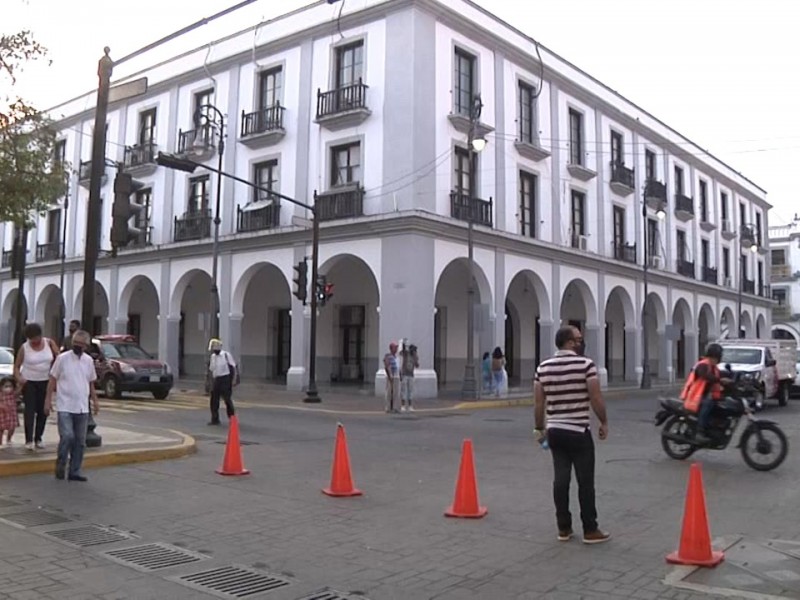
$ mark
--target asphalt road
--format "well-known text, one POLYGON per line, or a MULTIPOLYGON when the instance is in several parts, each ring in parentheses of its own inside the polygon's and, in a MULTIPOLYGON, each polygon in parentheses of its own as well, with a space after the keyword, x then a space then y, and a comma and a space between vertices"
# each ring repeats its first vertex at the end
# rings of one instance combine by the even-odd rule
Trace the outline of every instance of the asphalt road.
MULTIPOLYGON (((71 518, 135 531, 143 542, 165 542, 203 553, 212 567, 231 564, 255 566, 290 581, 290 585, 263 596, 266 600, 294 600, 328 585, 342 592, 357 592, 370 599, 643 598, 706 598, 663 585, 665 555, 677 548, 689 464, 671 460, 662 453, 657 429, 651 424, 656 402, 632 399, 609 401, 610 438, 597 444, 597 499, 601 527, 614 534, 611 543, 595 547, 557 543, 552 502, 550 455, 532 442, 532 408, 513 408, 404 415, 339 415, 310 411, 250 407, 239 410, 244 461, 252 475, 227 479, 214 473, 222 459, 226 427, 208 427, 206 410, 143 411, 112 415, 114 420, 177 429, 198 437, 198 454, 182 460, 91 471, 88 485, 62 484, 47 475, 4 480, 0 493, 67 513, 71 518), (476 521, 446 519, 442 513, 452 500, 462 440, 473 439, 481 502, 490 508, 488 516, 476 521), (336 423, 345 423, 355 483, 365 494, 358 498, 328 498, 319 491, 328 484, 336 423)), ((800 461, 793 445, 785 465, 772 473, 759 473, 747 468, 735 447, 723 452, 700 452, 695 458, 702 463, 712 536, 742 535, 789 540, 800 539, 795 507, 800 506, 800 461)), ((205 563, 144 575, 99 557, 101 548, 84 550, 60 576, 91 598, 194 598, 206 596, 167 580, 173 575, 200 569, 205 563)), ((800 428, 800 402, 794 400, 788 408, 771 408, 760 415, 779 422, 793 443, 800 428)), ((5 555, 0 550, 0 580, 16 581, 2 566, 5 555)), ((21 537, 13 543, 18 550, 27 542, 21 537)), ((97 429, 102 434, 103 414, 97 429)))

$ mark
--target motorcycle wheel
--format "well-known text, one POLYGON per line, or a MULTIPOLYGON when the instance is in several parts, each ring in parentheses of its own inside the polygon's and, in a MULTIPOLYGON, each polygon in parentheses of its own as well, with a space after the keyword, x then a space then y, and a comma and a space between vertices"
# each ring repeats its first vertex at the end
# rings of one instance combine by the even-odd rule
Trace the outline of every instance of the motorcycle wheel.
POLYGON ((769 471, 778 467, 785 459, 788 453, 788 441, 782 430, 776 425, 772 423, 755 423, 754 427, 748 428, 743 435, 740 443, 743 459, 748 466, 758 471, 769 471), (774 455, 775 459, 767 462, 759 462, 754 459, 760 456, 774 455), (757 430, 761 432, 763 439, 759 439, 757 430), (768 431, 773 435, 763 435, 768 431), (768 437, 778 438, 773 441, 768 437), (752 442, 753 447, 749 448, 752 442))
POLYGON ((676 416, 672 416, 663 427, 661 440, 663 449, 668 456, 676 460, 684 460, 690 457, 698 449, 690 444, 681 444, 665 437, 664 434, 667 433, 689 437, 693 435, 693 429, 687 421, 683 420, 676 416))

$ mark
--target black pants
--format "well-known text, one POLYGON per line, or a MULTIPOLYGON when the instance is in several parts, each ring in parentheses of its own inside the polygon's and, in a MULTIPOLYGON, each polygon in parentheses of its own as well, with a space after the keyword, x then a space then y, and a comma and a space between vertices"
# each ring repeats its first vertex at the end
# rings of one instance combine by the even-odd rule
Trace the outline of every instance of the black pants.
POLYGON ((219 416, 220 396, 223 399, 226 406, 227 415, 229 418, 235 414, 232 398, 232 379, 230 375, 219 377, 215 377, 213 380, 210 399, 211 418, 212 422, 219 422, 219 416))
POLYGON ((41 442, 47 418, 44 411, 48 381, 27 381, 23 389, 25 443, 41 442))
POLYGON ((594 477, 595 461, 594 446, 591 434, 588 428, 584 433, 580 433, 551 427, 547 434, 554 465, 554 474, 553 493, 556 510, 557 525, 560 532, 572 529, 572 519, 569 507, 569 495, 571 479, 571 472, 574 465, 578 489, 578 494, 584 535, 598 530, 595 500, 594 477))

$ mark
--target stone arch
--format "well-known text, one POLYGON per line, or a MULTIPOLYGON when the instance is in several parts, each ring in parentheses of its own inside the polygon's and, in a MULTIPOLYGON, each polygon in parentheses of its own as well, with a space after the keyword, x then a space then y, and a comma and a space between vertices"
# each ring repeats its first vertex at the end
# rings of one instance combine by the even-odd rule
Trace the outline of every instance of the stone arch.
POLYGON ((173 288, 169 304, 169 316, 178 320, 177 364, 179 375, 204 376, 206 369, 207 348, 212 329, 211 276, 203 269, 190 269, 179 278, 173 288))
POLYGON ((744 332, 744 338, 754 338, 754 322, 751 313, 747 310, 743 309, 741 315, 740 330, 744 332))
POLYGON ((646 330, 648 363, 650 374, 656 374, 665 379, 668 375, 668 367, 667 347, 661 342, 664 338, 667 322, 666 304, 657 292, 650 292, 645 300, 644 307, 645 314, 643 319, 646 330))
POLYGON ((757 338, 761 338, 765 337, 767 333, 766 326, 766 319, 763 314, 759 314, 756 320, 756 327, 755 332, 757 338))
MULTIPOLYGON (((82 323, 82 327, 86 329, 94 335, 108 332, 109 300, 107 292, 102 284, 96 280, 95 285, 94 314, 94 322, 90 324, 82 323)), ((82 315, 83 295, 84 290, 82 286, 76 296, 73 315, 82 315)))
POLYGON ((172 290, 169 302, 170 316, 176 317, 180 315, 183 298, 187 289, 192 283, 194 279, 198 278, 208 280, 210 287, 211 277, 204 269, 190 269, 179 278, 172 290))
POLYGON ((563 326, 571 322, 582 328, 587 325, 594 326, 598 325, 597 302, 593 292, 587 283, 583 279, 575 278, 564 287, 561 299, 560 310, 560 319, 563 326))
POLYGON ((782 339, 793 340, 800 345, 800 332, 792 326, 784 323, 779 324, 775 324, 772 326, 771 335, 773 339, 782 339))
MULTIPOLYGON (((271 276, 275 276, 279 278, 280 292, 284 293, 284 288, 287 293, 291 294, 292 290, 291 286, 284 273, 278 266, 271 262, 262 261, 253 264, 246 269, 234 286, 233 295, 231 301, 231 313, 235 315, 240 315, 244 313, 244 307, 245 297, 254 278, 265 271, 271 276)), ((308 276, 309 283, 311 279, 311 269, 309 263, 308 276)), ((311 285, 308 290, 311 291, 311 285)))
POLYGON ((729 307, 724 308, 720 317, 720 332, 719 336, 721 339, 736 338, 738 337, 736 330, 736 319, 733 310, 729 307))
POLYGON ((154 281, 149 277, 145 275, 137 275, 128 281, 120 293, 118 301, 118 313, 123 316, 128 311, 132 298, 138 290, 145 286, 154 291, 159 304, 161 306, 161 299, 158 287, 154 281))
POLYGON ((552 337, 551 301, 545 285, 541 278, 534 272, 526 269, 518 272, 513 276, 508 286, 505 297, 505 325, 504 348, 510 385, 514 386, 532 374, 542 357, 541 346, 543 326, 545 336, 552 337))
MULTIPOLYGON (((0 322, 0 338, 4 339, 7 346, 14 346, 14 339, 16 311, 18 292, 16 287, 8 293, 3 301, 2 308, 2 322, 0 322)), ((22 293, 23 313, 22 324, 24 325, 28 319, 28 303, 26 295, 22 293)))
POLYGON ((39 293, 35 303, 34 316, 34 320, 41 325, 45 336, 54 339, 60 344, 63 334, 63 296, 59 287, 54 284, 48 284, 39 293))
POLYGON ((604 313, 605 338, 605 367, 607 371, 609 381, 636 381, 636 313, 629 293, 623 286, 615 286, 606 297, 604 313))
POLYGON ((717 321, 712 308, 708 303, 704 303, 700 308, 697 320, 698 324, 697 328, 698 332, 698 356, 702 356, 708 344, 719 337, 717 321))
POLYGON ((125 333, 135 336, 143 348, 152 351, 158 347, 159 327, 162 321, 160 317, 162 302, 157 287, 150 277, 143 275, 138 275, 129 280, 119 295, 117 315, 117 322, 114 327, 115 333, 125 333))
POLYGON ((673 350, 672 357, 673 371, 679 379, 685 377, 697 357, 693 354, 696 347, 695 337, 696 333, 696 324, 692 317, 692 312, 688 302, 683 298, 679 298, 675 303, 673 308, 671 338, 673 342, 672 348, 673 350))

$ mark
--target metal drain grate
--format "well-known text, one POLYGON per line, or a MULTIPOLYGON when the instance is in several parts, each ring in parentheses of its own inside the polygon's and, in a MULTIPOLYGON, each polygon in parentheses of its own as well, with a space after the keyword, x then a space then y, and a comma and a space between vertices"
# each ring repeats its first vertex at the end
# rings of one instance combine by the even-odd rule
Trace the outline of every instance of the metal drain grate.
POLYGON ((226 598, 247 598, 254 595, 268 592, 291 585, 288 580, 270 574, 239 566, 232 565, 213 569, 175 578, 175 581, 192 588, 226 598))
POLYGON ((95 525, 88 525, 74 528, 44 532, 46 535, 70 544, 81 547, 86 547, 105 544, 127 540, 129 536, 115 530, 95 525))
POLYGON ((158 543, 149 544, 108 551, 104 555, 113 560, 142 571, 148 572, 196 562, 208 558, 202 554, 190 552, 168 544, 158 543))
POLYGON ((23 512, 4 515, 0 517, 0 521, 4 521, 10 524, 25 528, 66 523, 72 520, 62 515, 52 513, 41 510, 31 510, 23 512))
POLYGON ((354 600, 357 598, 360 600, 368 600, 359 594, 347 594, 330 589, 325 589, 303 597, 298 600, 354 600))

